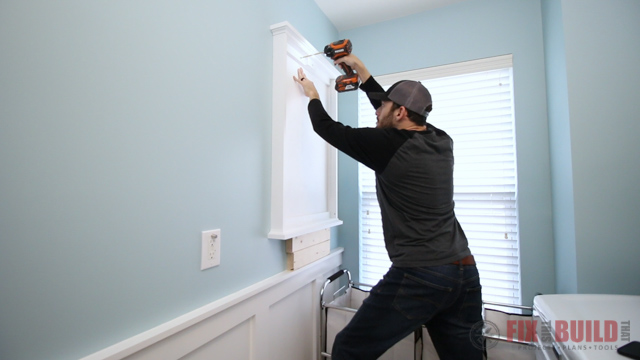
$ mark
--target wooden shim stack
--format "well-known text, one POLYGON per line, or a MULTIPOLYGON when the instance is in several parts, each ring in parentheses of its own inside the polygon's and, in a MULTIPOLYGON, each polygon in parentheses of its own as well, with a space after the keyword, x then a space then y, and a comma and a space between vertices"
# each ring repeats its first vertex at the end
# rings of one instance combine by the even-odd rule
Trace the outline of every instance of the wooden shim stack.
POLYGON ((288 269, 292 270, 296 270, 330 254, 330 229, 327 228, 322 230, 294 237, 294 238, 286 240, 286 246, 288 269))

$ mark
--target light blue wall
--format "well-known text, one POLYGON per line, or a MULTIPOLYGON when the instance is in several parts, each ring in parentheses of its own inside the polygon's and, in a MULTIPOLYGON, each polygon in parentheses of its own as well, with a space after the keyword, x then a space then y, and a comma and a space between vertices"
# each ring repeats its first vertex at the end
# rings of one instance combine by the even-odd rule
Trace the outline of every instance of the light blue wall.
POLYGON ((272 58, 270 25, 287 20, 318 48, 337 38, 337 32, 312 0, 176 1, 1 1, 0 5, 0 290, 0 359, 75 359, 109 346, 285 270, 284 242, 266 239, 269 223, 272 58), (200 272, 200 231, 222 228, 221 266, 200 272))
MULTIPOLYGON (((550 293, 555 291, 555 277, 549 145, 541 6, 539 1, 485 0, 470 0, 461 3, 396 20, 342 32, 340 38, 349 38, 353 41, 354 51, 367 65, 373 74, 385 74, 513 53, 514 66, 516 132, 518 167, 518 189, 521 253, 521 262, 523 303, 531 304, 533 296, 538 292, 550 293)), ((353 268, 357 268, 357 258, 354 261, 352 249, 357 248, 357 225, 344 218, 345 211, 340 210, 345 224, 340 231, 341 245, 345 247, 345 265, 353 268)), ((341 102, 340 116, 342 120, 355 119, 357 115, 356 102, 341 102)), ((349 163, 341 166, 341 177, 353 177, 357 170, 355 164, 349 163)), ((340 190, 341 194, 358 192, 352 180, 343 180, 340 190)), ((437 112, 437 98, 433 110, 437 112)))
POLYGON ((614 0, 605 2, 594 0, 561 0, 566 52, 566 66, 572 167, 575 220, 575 245, 577 273, 577 291, 581 293, 609 293, 640 294, 640 282, 637 277, 640 272, 640 236, 637 231, 640 215, 640 155, 638 136, 640 129, 640 106, 637 98, 640 93, 640 12, 640 2, 635 0, 614 0))
POLYGON ((548 1, 542 0, 546 67, 547 71, 546 78, 548 86, 547 93, 552 173, 553 209, 556 269, 556 291, 560 293, 577 293, 577 279, 573 181, 571 150, 570 118, 568 104, 567 75, 562 10, 560 1, 554 0, 548 1))

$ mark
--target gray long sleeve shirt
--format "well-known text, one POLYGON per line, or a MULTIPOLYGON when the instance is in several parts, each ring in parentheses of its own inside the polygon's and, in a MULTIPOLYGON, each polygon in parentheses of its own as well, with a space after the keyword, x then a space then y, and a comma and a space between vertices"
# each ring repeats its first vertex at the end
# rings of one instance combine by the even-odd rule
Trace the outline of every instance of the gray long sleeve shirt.
MULTIPOLYGON (((328 115, 320 100, 310 100, 308 108, 314 130, 326 141, 341 151, 375 171, 377 195, 380 204, 385 245, 393 265, 399 267, 417 267, 447 264, 470 255, 467 239, 454 213, 453 188, 453 141, 445 132, 427 123, 427 131, 414 131, 389 128, 352 128, 335 121, 328 115)), ((367 93, 385 91, 372 77, 360 87, 367 93)), ((376 109, 381 102, 370 99, 376 109)))

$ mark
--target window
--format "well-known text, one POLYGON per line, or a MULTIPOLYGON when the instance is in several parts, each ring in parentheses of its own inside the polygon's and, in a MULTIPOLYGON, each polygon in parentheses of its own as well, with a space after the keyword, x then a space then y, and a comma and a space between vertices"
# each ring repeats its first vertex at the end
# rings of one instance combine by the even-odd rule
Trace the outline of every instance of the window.
MULTIPOLYGON (((454 190, 455 212, 468 238, 471 250, 477 262, 483 288, 483 300, 511 304, 521 304, 518 225, 517 218, 517 189, 512 70, 512 55, 498 57, 377 77, 378 82, 386 89, 398 80, 409 79, 421 81, 430 91, 434 100, 434 108, 427 121, 448 133, 454 141, 455 166, 454 171, 454 190)), ((360 164, 359 173, 361 209, 360 224, 360 283, 375 284, 386 272, 391 264, 385 249, 379 208, 375 191, 375 176, 373 171, 360 164)), ((375 112, 364 93, 359 93, 359 127, 375 127, 375 112)))

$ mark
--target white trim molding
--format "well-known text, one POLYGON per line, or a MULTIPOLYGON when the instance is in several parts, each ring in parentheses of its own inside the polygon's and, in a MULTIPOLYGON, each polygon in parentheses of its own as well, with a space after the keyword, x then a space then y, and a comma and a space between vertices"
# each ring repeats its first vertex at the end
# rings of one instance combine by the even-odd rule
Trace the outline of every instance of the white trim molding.
POLYGON ((383 85, 387 84, 391 84, 401 80, 410 79, 415 79, 428 80, 432 79, 484 71, 494 70, 506 68, 513 66, 513 54, 507 54, 498 56, 487 58, 473 60, 457 63, 431 67, 384 75, 376 76, 376 80, 383 85))

